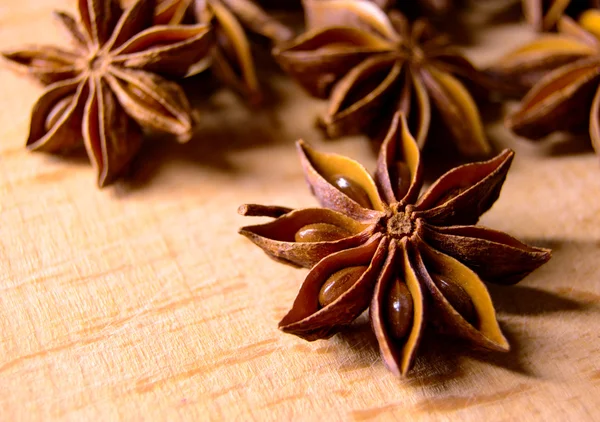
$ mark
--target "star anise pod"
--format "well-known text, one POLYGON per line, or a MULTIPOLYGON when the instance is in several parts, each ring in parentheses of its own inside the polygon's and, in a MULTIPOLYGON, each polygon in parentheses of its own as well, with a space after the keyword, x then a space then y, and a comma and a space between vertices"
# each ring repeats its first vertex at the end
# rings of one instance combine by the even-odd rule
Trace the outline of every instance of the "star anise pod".
POLYGON ((207 25, 181 26, 152 26, 154 2, 149 0, 138 0, 124 12, 115 0, 78 0, 80 22, 66 13, 57 12, 57 17, 70 35, 74 46, 70 49, 48 46, 34 46, 20 50, 2 53, 5 58, 27 70, 29 74, 48 86, 33 108, 27 147, 32 150, 54 153, 67 151, 81 144, 82 137, 90 160, 97 172, 98 186, 104 186, 114 180, 138 151, 142 137, 141 128, 148 128, 174 134, 183 142, 191 137, 192 125, 189 105, 182 88, 161 76, 176 77, 185 75, 189 67, 209 52, 213 40, 207 25))
MULTIPOLYGON (((186 15, 186 10, 191 7, 195 20, 198 22, 212 25, 216 40, 216 48, 212 50, 212 66, 215 73, 224 83, 243 95, 252 102, 259 102, 261 98, 261 93, 250 42, 246 33, 245 29, 265 37, 276 44, 288 40, 293 37, 293 32, 289 28, 272 17, 252 0, 158 0, 156 23, 172 22, 180 22, 186 15)), ((195 73, 205 69, 207 62, 195 67, 195 73)))
POLYGON ((490 151, 477 107, 472 97, 459 78, 476 81, 480 74, 462 54, 451 46, 445 36, 437 34, 425 20, 417 20, 412 26, 399 12, 393 11, 387 15, 372 3, 362 0, 328 0, 306 2, 306 18, 309 30, 291 42, 274 50, 274 55, 283 67, 313 95, 319 97, 329 97, 329 107, 320 120, 330 137, 368 130, 382 114, 389 122, 396 111, 402 111, 409 116, 408 121, 420 147, 424 145, 429 130, 433 104, 462 152, 470 156, 486 155, 490 151))
MULTIPOLYGON (((518 109, 506 119, 507 126, 519 135, 534 139, 542 138, 556 131, 579 131, 587 126, 594 150, 600 155, 600 11, 590 9, 581 18, 579 26, 563 17, 561 23, 570 22, 571 36, 565 35, 557 39, 557 44, 576 46, 581 53, 572 55, 572 59, 549 73, 535 84, 522 100, 518 109)), ((522 51, 526 51, 529 47, 525 46, 522 51)))
POLYGON ((543 34, 534 40, 508 53, 495 63, 482 72, 486 75, 489 88, 506 95, 522 96, 548 74, 558 69, 584 59, 591 58, 600 54, 600 44, 598 39, 589 29, 594 27, 593 19, 599 12, 591 11, 582 16, 582 21, 588 29, 584 29, 569 17, 564 16, 558 21, 558 34, 543 34))
POLYGON ((554 29, 562 16, 565 14, 574 16, 581 12, 587 8, 600 8, 600 0, 522 0, 522 4, 523 12, 528 23, 534 27, 538 31, 549 31, 554 29))
POLYGON ((507 149, 491 160, 457 167, 443 175, 421 196, 421 165, 418 145, 411 135, 404 117, 397 114, 381 148, 374 179, 357 162, 342 156, 317 152, 302 141, 298 141, 298 150, 308 184, 323 208, 291 209, 256 205, 241 206, 240 212, 245 215, 265 215, 278 218, 265 224, 244 227, 239 231, 275 259, 311 268, 302 286, 292 308, 279 324, 282 330, 310 341, 331 337, 370 306, 370 318, 386 366, 396 374, 406 374, 413 361, 424 329, 428 323, 483 348, 505 351, 510 347, 499 327, 491 299, 483 281, 504 284, 516 283, 550 258, 550 250, 528 246, 506 234, 475 225, 481 214, 488 210, 498 197, 514 154, 507 149))

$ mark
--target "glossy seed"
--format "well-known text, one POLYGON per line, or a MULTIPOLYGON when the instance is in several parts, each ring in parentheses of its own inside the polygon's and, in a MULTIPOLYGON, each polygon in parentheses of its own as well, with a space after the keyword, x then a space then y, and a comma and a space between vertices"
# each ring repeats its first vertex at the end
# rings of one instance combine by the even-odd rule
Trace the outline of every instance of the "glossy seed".
POLYGON ((445 280, 438 275, 432 273, 432 278, 440 291, 456 311, 468 322, 474 326, 477 321, 477 314, 475 308, 471 299, 463 288, 457 284, 445 280))
POLYGON ((48 114, 45 121, 45 130, 48 131, 52 129, 64 114, 67 109, 73 100, 73 96, 69 96, 62 99, 56 103, 48 114))
POLYGON ((396 279, 393 283, 388 294, 387 313, 387 321, 390 334, 396 339, 401 339, 407 336, 410 331, 412 323, 414 310, 412 297, 406 284, 400 280, 396 279))
POLYGON ((321 288, 318 299, 321 306, 324 307, 332 303, 352 286, 362 275, 368 267, 366 266, 355 266, 351 267, 345 268, 334 273, 328 278, 321 288))
POLYGON ((332 184, 343 193, 363 207, 366 208, 372 208, 372 204, 366 191, 361 187, 359 183, 343 175, 336 175, 332 177, 332 184))
POLYGON ((343 228, 332 224, 324 223, 316 223, 307 225, 298 230, 295 235, 295 242, 313 242, 334 241, 351 236, 351 233, 343 228))
POLYGON ((410 169, 406 163, 400 162, 396 162, 396 164, 391 170, 391 181, 393 185, 397 199, 402 199, 409 189, 411 184, 411 174, 410 169))

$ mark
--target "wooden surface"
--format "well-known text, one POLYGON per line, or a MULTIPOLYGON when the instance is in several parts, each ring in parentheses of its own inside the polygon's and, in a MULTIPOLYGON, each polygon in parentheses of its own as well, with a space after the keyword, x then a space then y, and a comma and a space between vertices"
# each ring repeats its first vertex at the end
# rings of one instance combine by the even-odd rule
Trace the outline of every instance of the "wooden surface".
MULTIPOLYGON (((372 147, 361 136, 327 143, 313 127, 313 115, 323 106, 277 76, 273 78, 273 92, 281 101, 278 107, 257 112, 246 109, 238 99, 226 91, 212 92, 210 102, 198 108, 202 121, 195 141, 182 147, 162 139, 148 143, 128 179, 101 191, 95 189, 94 176, 84 157, 64 159, 26 152, 24 147, 30 108, 42 89, 33 82, 0 68, 0 420, 364 420, 392 418, 400 420, 600 420, 600 164, 585 140, 566 143, 557 138, 539 145, 512 138, 498 124, 489 128, 496 147, 512 146, 518 154, 499 201, 482 219, 482 224, 510 233, 530 243, 554 248, 553 260, 515 287, 490 289, 503 328, 514 349, 506 355, 471 352, 446 340, 428 339, 409 379, 396 379, 384 369, 366 319, 362 316, 352 328, 330 340, 309 343, 277 331, 277 322, 289 308, 306 271, 277 264, 235 232, 239 226, 258 221, 236 215, 238 204, 252 202, 300 207, 316 204, 305 185, 292 141, 301 136, 324 150, 342 152, 373 167, 372 147)), ((55 8, 73 9, 74 0, 0 0, 0 49, 35 41, 62 42, 62 38, 49 13, 55 8)), ((486 61, 532 35, 507 24, 485 30, 468 50, 476 61, 486 61)))

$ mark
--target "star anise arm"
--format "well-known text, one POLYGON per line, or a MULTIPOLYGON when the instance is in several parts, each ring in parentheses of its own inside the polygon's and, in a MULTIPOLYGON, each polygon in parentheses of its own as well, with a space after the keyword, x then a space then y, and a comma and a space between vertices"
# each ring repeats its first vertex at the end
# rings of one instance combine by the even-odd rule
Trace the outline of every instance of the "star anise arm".
POLYGON ((101 78, 90 79, 90 94, 85 109, 83 125, 83 136, 88 156, 97 173, 98 186, 102 187, 112 182, 116 177, 120 175, 140 148, 142 140, 141 130, 137 124, 129 118, 105 82, 101 78))
POLYGON ((326 97, 334 83, 366 58, 374 54, 393 50, 393 45, 384 38, 359 29, 348 27, 331 27, 322 29, 311 30, 299 36, 290 42, 274 48, 273 53, 282 68, 304 87, 312 95, 318 97, 326 97))
POLYGON ((258 102, 260 98, 260 89, 249 41, 242 26, 233 13, 223 4, 218 1, 211 2, 196 2, 196 9, 197 21, 202 22, 213 22, 217 47, 213 52, 214 68, 217 76, 225 83, 252 100, 258 102))
POLYGON ((561 34, 548 34, 520 47, 504 56, 493 65, 483 71, 488 77, 489 84, 493 90, 509 95, 523 95, 547 74, 560 67, 584 57, 596 54, 600 49, 600 47, 595 48, 575 38, 561 34))
POLYGON ((551 258, 551 251, 548 249, 533 247, 525 244, 507 234, 479 226, 462 226, 438 227, 419 221, 417 230, 424 241, 437 250, 456 259, 474 271, 483 281, 501 284, 515 284, 546 262, 551 258))
POLYGON ((506 125, 516 133, 534 139, 538 139, 558 130, 568 130, 581 127, 586 124, 589 118, 590 107, 594 93, 600 79, 600 56, 580 60, 560 68, 549 74, 531 89, 522 101, 519 109, 507 118, 506 125))
POLYGON ((572 0, 553 0, 549 2, 545 0, 522 0, 523 11, 527 22, 531 25, 538 31, 548 31, 553 29, 565 11, 571 1, 572 0))
POLYGON ((245 216, 260 216, 265 217, 278 218, 295 210, 294 209, 286 207, 274 205, 247 204, 242 204, 238 209, 238 214, 245 216))
POLYGON ((193 0, 159 0, 154 13, 154 25, 172 25, 181 23, 185 16, 187 10, 190 6, 193 0))
POLYGON ((322 208, 307 208, 309 209, 294 210, 264 224, 242 227, 238 232, 246 237, 273 258, 286 261, 302 267, 310 268, 323 258, 336 252, 356 247, 366 242, 372 236, 374 229, 373 225, 362 224, 338 212, 322 208))
POLYGON ((125 67, 140 69, 159 74, 174 77, 185 76, 198 62, 209 54, 213 44, 213 34, 209 26, 202 24, 197 25, 185 25, 153 26, 137 34, 117 48, 110 52, 113 56, 112 63, 118 63, 125 67))
POLYGON ((187 142, 191 137, 193 128, 190 105, 182 89, 175 83, 162 78, 155 74, 139 70, 129 69, 121 69, 113 66, 106 78, 126 113, 141 126, 150 128, 175 135, 180 142, 187 142))
POLYGON ((341 155, 321 153, 315 150, 303 141, 297 141, 297 147, 306 180, 322 206, 342 213, 361 222, 373 222, 379 218, 386 207, 380 197, 375 183, 365 168, 355 161, 341 155))
POLYGON ((4 58, 17 67, 17 70, 25 71, 31 76, 46 85, 65 80, 74 78, 82 71, 76 63, 80 56, 77 52, 65 50, 54 46, 40 45, 42 46, 33 46, 11 51, 4 51, 1 53, 4 58))
POLYGON ((303 283, 290 311, 279 323, 279 328, 283 331, 310 341, 331 337, 345 325, 349 324, 355 319, 368 307, 374 286, 386 257, 388 240, 380 235, 376 235, 367 243, 361 246, 336 253, 329 256, 320 261, 309 273, 303 283), (344 271, 345 275, 340 275, 340 271, 344 271))
POLYGON ((414 269, 414 265, 408 251, 409 245, 405 240, 398 245, 393 239, 390 245, 387 259, 381 271, 374 290, 369 312, 372 327, 378 342, 382 357, 387 368, 396 376, 405 375, 412 366, 425 325, 425 298, 422 286, 414 269))
POLYGON ((422 170, 419 147, 410 132, 406 118, 402 113, 396 113, 393 119, 388 132, 380 149, 375 176, 375 181, 382 198, 390 205, 401 201, 410 204, 416 200, 422 187, 422 170))
POLYGON ((415 139, 420 149, 424 147, 429 131, 431 120, 431 105, 429 96, 425 87, 420 79, 415 74, 412 70, 406 73, 406 81, 395 109, 405 114, 408 121, 415 122, 411 130, 415 135, 415 139), (416 107, 413 103, 413 95, 416 102, 416 107))
POLYGON ((242 23, 253 32, 260 34, 268 38, 277 43, 289 40, 294 36, 292 30, 271 16, 251 0, 211 0, 217 3, 221 1, 228 6, 242 23))
POLYGON ((334 87, 331 93, 328 108, 320 120, 329 137, 333 138, 348 134, 358 133, 370 126, 374 120, 378 118, 385 103, 389 99, 391 87, 397 84, 402 72, 402 63, 397 61, 395 57, 375 57, 366 59, 349 71, 334 87))
MULTIPOLYGON (((122 14, 122 10, 118 0, 78 0, 78 6, 82 29, 84 30, 89 43, 97 47, 102 46, 108 41, 116 25, 122 14)), ((154 0, 150 0, 147 6, 153 10, 155 5, 154 0)))
POLYGON ((153 26, 155 0, 135 0, 129 7, 124 10, 111 33, 109 38, 102 47, 108 51, 114 51, 143 31, 153 26))
POLYGON ((430 314, 443 331, 467 340, 480 347, 498 351, 507 351, 511 348, 503 334, 496 318, 496 313, 489 294, 484 284, 475 273, 455 259, 432 248, 418 238, 415 256, 415 270, 420 281, 427 289, 431 300, 430 314))
POLYGON ((488 161, 467 164, 454 168, 443 175, 420 197, 415 206, 415 216, 422 218, 430 224, 442 226, 465 224, 475 224, 481 215, 490 208, 497 199, 511 164, 514 157, 514 152, 507 149, 488 161))
POLYGON ((488 155, 491 150, 486 137, 478 108, 470 94, 460 81, 450 74, 431 67, 421 69, 420 74, 423 82, 441 116, 457 144, 458 150, 465 155, 476 156, 488 155))
POLYGON ((54 11, 53 14, 54 16, 65 30, 77 48, 81 50, 87 50, 89 41, 84 33, 81 27, 71 14, 65 12, 59 11, 54 11))
POLYGON ((597 90, 593 100, 591 109, 590 113, 589 132, 591 140, 592 145, 596 153, 600 156, 600 86, 597 90))
POLYGON ((316 30, 334 27, 349 27, 354 28, 377 35, 389 40, 398 40, 398 35, 387 17, 385 12, 371 1, 363 0, 303 0, 305 15, 306 25, 309 30, 316 30))
POLYGON ((81 131, 84 106, 89 90, 86 80, 82 78, 78 78, 59 82, 49 86, 33 106, 31 117, 29 133, 26 145, 28 149, 53 153, 58 152, 65 152, 82 143, 81 131))

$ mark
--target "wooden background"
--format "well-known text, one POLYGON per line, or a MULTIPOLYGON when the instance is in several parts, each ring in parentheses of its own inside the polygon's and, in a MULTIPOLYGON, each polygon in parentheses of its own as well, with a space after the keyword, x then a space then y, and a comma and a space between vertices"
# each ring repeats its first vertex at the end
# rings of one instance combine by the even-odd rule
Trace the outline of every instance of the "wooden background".
MULTIPOLYGON (((471 352, 446 340, 429 339, 423 346, 414 371, 407 379, 396 379, 385 370, 365 317, 360 318, 354 327, 330 340, 309 343, 277 331, 277 323, 290 306, 306 271, 278 265, 236 232, 239 226, 259 221, 236 215, 238 204, 252 202, 300 207, 316 204, 305 185, 292 141, 301 136, 324 150, 342 152, 373 167, 372 147, 361 136, 327 143, 313 126, 313 118, 323 104, 312 100, 279 76, 270 74, 272 90, 280 105, 259 111, 247 109, 231 92, 205 90, 206 78, 187 83, 188 91, 204 92, 211 99, 199 107, 201 122, 196 139, 183 147, 161 138, 148 143, 127 179, 101 191, 95 188, 93 173, 84 155, 65 159, 30 153, 24 149, 30 109, 42 88, 2 67, 0 74, 0 420, 250 420, 368 420, 389 417, 404 420, 600 420, 600 165, 586 140, 567 142, 557 138, 536 145, 512 137, 496 123, 488 131, 497 148, 509 146, 518 152, 500 199, 481 223, 554 250, 553 260, 515 287, 490 288, 504 330, 514 349, 508 355, 471 352)), ((56 8, 73 9, 74 0, 0 0, 0 49, 41 40, 60 43, 63 39, 49 12, 56 8)), ((506 23, 483 30, 467 50, 477 62, 486 62, 533 35, 522 26, 506 23)), ((466 18, 481 26, 487 20, 475 14, 466 18)), ((485 112, 492 118, 499 110, 485 112)))

